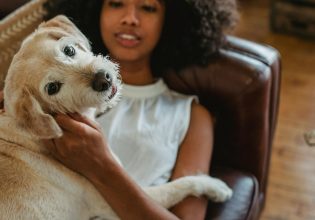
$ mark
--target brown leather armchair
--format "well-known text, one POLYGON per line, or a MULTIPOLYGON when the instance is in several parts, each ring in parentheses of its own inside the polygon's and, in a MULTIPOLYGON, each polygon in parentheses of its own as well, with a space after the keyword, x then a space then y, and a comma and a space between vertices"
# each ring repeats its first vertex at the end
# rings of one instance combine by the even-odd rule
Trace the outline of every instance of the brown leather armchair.
POLYGON ((223 204, 210 203, 208 207, 207 219, 237 220, 258 219, 265 202, 272 143, 275 131, 278 110, 281 70, 279 53, 273 48, 266 45, 262 45, 235 37, 229 36, 227 39, 228 43, 206 68, 192 67, 181 72, 171 72, 166 78, 170 87, 183 93, 192 94, 197 94, 201 102, 214 116, 216 120, 215 127, 215 135, 214 152, 211 167, 211 174, 224 180, 234 189, 234 194, 231 200, 223 204))
MULTIPOLYGON (((277 119, 281 73, 280 57, 277 51, 271 47, 229 36, 227 44, 206 68, 192 67, 179 72, 172 72, 167 75, 166 80, 170 87, 183 93, 198 95, 201 103, 216 117, 214 151, 210 174, 221 178, 233 188, 234 192, 232 199, 223 204, 209 203, 207 219, 238 220, 258 219, 259 215, 264 207, 268 177, 271 149, 277 119)), ((25 36, 34 30, 39 23, 44 12, 41 5, 44 0, 34 0, 0 22, 0 89, 3 85, 3 79, 12 56, 25 36)))

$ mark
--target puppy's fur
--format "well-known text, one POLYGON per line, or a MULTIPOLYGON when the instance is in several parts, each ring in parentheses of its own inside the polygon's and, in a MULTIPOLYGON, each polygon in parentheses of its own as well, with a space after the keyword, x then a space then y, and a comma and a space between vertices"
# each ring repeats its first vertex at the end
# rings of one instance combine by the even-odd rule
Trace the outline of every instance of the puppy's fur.
MULTIPOLYGON (((94 117, 94 112, 104 111, 108 107, 114 106, 119 97, 120 81, 118 66, 102 56, 95 56, 91 53, 89 42, 79 30, 64 16, 58 16, 42 25, 24 41, 19 51, 14 57, 8 72, 5 83, 5 112, 0 114, 0 219, 72 219, 118 219, 116 215, 91 183, 87 179, 68 169, 51 157, 41 140, 43 139, 61 137, 62 131, 51 115, 55 113, 79 112, 86 115, 90 111, 89 117, 94 117)), ((171 207, 189 195, 201 196, 205 195, 214 201, 221 202, 231 197, 232 191, 220 180, 205 175, 201 176, 188 176, 160 186, 143 188, 151 197, 167 209, 171 207)))

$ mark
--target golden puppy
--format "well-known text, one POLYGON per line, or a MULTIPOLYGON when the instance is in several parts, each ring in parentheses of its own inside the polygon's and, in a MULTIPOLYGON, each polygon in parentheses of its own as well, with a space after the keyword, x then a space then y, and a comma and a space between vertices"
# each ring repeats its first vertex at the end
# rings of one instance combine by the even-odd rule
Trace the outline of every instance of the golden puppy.
MULTIPOLYGON (((62 131, 51 115, 57 113, 79 112, 93 118, 95 114, 115 105, 119 98, 121 83, 117 65, 102 56, 95 56, 91 53, 88 41, 80 31, 64 16, 58 16, 53 19, 40 25, 38 29, 25 40, 20 49, 13 59, 5 81, 5 112, 0 114, 0 219, 46 219, 66 220, 113 219, 118 218, 103 198, 87 179, 65 167, 50 156, 41 140, 62 136, 62 131)), ((185 177, 163 185, 144 189, 150 196, 166 208, 171 207, 189 195, 205 195, 214 201, 224 201, 232 196, 232 191, 221 181, 207 175, 185 177)))

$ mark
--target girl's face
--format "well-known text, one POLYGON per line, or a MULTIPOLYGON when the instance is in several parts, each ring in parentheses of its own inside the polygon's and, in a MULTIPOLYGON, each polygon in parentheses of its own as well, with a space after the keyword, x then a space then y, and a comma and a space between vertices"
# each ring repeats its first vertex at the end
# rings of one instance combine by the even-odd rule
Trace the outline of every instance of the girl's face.
POLYGON ((165 8, 163 3, 159 0, 105 0, 102 8, 100 25, 103 42, 104 42, 112 57, 121 62, 148 61, 150 60, 150 56, 158 41, 162 30, 164 20, 165 8))

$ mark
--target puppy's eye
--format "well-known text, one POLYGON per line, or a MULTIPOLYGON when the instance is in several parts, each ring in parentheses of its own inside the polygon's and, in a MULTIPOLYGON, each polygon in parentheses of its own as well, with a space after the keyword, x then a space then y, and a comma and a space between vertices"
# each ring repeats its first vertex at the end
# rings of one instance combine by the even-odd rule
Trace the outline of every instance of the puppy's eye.
POLYGON ((76 53, 75 48, 72 46, 67 45, 67 46, 64 47, 63 51, 65 55, 70 57, 74 57, 76 53))
POLYGON ((62 83, 58 82, 50 82, 52 83, 48 83, 45 87, 45 89, 48 94, 49 95, 53 95, 59 92, 60 89, 62 85, 62 83))

